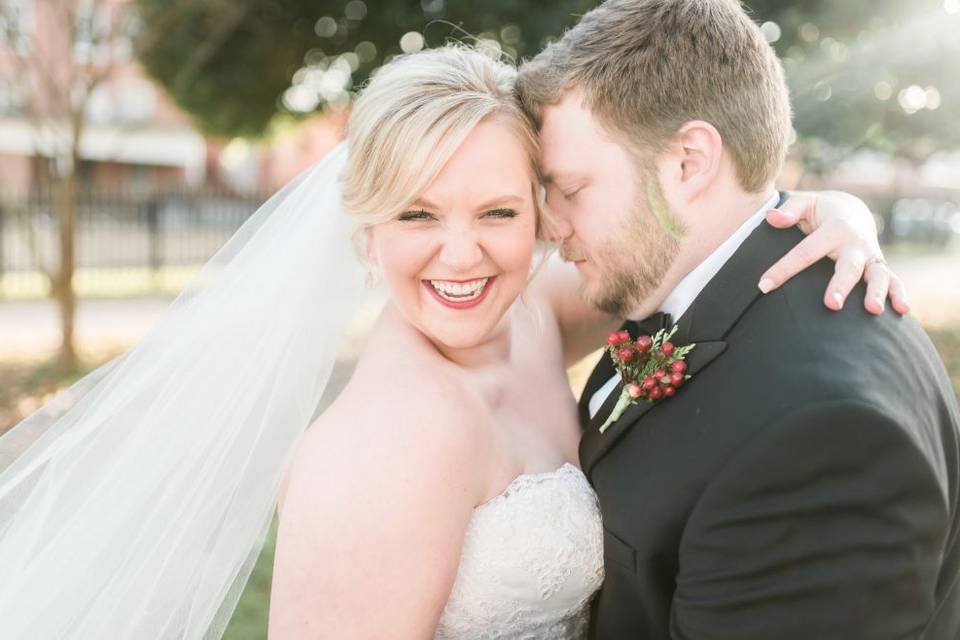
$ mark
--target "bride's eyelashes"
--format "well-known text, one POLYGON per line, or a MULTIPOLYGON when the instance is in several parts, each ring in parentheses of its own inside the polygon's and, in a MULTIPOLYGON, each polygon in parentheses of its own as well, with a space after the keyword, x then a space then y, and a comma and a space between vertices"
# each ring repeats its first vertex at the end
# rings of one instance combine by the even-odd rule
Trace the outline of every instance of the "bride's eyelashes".
POLYGON ((414 211, 408 211, 400 214, 396 219, 402 222, 413 221, 425 221, 435 219, 435 217, 430 213, 424 210, 416 210, 414 211))
POLYGON ((518 214, 516 210, 508 208, 497 208, 486 212, 484 215, 487 217, 506 219, 515 218, 518 214))
MULTIPOLYGON (((427 221, 436 219, 434 215, 424 210, 405 211, 396 218, 401 222, 416 221, 427 221)), ((516 210, 509 208, 497 208, 484 212, 483 217, 499 219, 510 219, 515 218, 519 215, 516 210)))

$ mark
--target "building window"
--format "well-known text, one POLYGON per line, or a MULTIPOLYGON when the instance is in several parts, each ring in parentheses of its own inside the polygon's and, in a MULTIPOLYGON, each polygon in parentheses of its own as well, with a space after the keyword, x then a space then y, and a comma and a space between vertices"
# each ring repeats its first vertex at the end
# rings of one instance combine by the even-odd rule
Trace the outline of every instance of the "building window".
POLYGON ((84 2, 77 7, 74 26, 73 55, 76 61, 82 63, 101 63, 109 59, 112 44, 109 40, 111 35, 111 19, 110 6, 106 5, 95 7, 90 2, 84 2))
POLYGON ((12 47, 19 55, 24 55, 29 51, 31 38, 34 30, 34 16, 32 0, 4 0, 0 5, 0 49, 7 49, 12 47))

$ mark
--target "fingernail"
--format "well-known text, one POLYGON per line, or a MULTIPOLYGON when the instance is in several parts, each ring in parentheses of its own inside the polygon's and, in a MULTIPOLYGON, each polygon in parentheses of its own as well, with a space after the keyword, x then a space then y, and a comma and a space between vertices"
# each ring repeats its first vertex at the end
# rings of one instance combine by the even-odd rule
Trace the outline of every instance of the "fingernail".
POLYGON ((883 312, 885 309, 885 300, 882 296, 878 296, 874 299, 880 311, 883 312))
POLYGON ((766 294, 773 289, 774 283, 772 279, 764 277, 760 281, 758 286, 762 293, 766 294))
POLYGON ((843 309, 843 296, 838 292, 833 292, 832 298, 837 306, 837 310, 843 309))

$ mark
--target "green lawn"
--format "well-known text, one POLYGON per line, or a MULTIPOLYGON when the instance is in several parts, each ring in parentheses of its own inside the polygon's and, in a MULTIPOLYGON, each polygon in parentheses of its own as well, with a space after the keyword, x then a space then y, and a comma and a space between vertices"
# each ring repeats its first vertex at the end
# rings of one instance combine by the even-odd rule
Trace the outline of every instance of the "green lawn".
POLYGON ((246 587, 224 636, 224 640, 264 640, 267 635, 267 618, 272 570, 277 529, 276 517, 272 524, 263 548, 246 587))
MULTIPOLYGON (((96 363, 86 363, 82 371, 69 374, 50 364, 32 365, 0 365, 0 433, 30 411, 58 388, 64 387, 84 372, 93 369, 96 363)), ((276 521, 274 521, 250 580, 238 604, 236 611, 224 637, 228 640, 261 640, 266 638, 268 603, 276 536, 276 521)), ((931 336, 946 364, 957 392, 960 397, 960 329, 931 331, 931 336)))

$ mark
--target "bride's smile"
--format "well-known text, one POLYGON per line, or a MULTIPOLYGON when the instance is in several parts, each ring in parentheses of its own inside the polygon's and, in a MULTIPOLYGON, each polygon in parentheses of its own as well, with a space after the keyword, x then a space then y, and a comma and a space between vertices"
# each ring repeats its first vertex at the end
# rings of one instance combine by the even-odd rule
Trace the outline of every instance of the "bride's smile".
POLYGON ((430 291, 435 293, 441 304, 456 309, 465 309, 474 307, 482 302, 490 288, 492 288, 495 275, 471 280, 462 281, 431 279, 423 281, 430 291))

